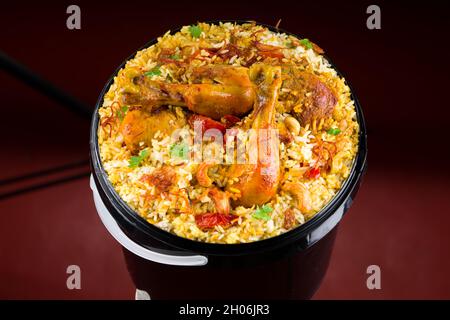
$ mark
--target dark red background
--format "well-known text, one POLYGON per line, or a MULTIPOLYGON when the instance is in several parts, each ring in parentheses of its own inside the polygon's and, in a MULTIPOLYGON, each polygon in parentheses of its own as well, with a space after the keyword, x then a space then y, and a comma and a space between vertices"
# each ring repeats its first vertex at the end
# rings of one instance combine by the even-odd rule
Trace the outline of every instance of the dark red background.
MULTIPOLYGON (((126 0, 120 2, 62 1, 58 3, 12 1, 2 4, 0 15, 0 45, 2 50, 70 93, 93 106, 106 80, 123 59, 149 40, 177 26, 213 19, 252 19, 272 25, 281 17, 281 27, 319 43, 352 84, 363 106, 369 130, 369 168, 355 203, 341 224, 329 271, 315 298, 374 299, 450 298, 450 212, 449 159, 449 74, 448 55, 449 9, 443 3, 377 2, 382 11, 382 30, 369 31, 366 27, 366 7, 373 2, 274 1, 270 2, 224 1, 147 1, 126 0), (74 32, 66 28, 66 7, 78 3, 82 12, 82 29, 74 32), (372 264, 380 265, 382 273, 382 289, 370 291, 366 286, 366 267, 372 264)), ((12 183, 1 183, 0 192, 0 298, 54 298, 73 299, 134 298, 134 289, 126 271, 119 246, 107 233, 96 215, 86 177, 14 196, 1 197, 5 193, 16 189, 12 183), (71 264, 80 265, 82 273, 82 290, 66 289, 66 267, 71 264)), ((57 104, 3 72, 0 76, 2 150, 0 160, 1 180, 60 165, 86 160, 88 156, 88 121, 75 116, 57 104)), ((87 173, 87 166, 79 166, 76 172, 87 173)))

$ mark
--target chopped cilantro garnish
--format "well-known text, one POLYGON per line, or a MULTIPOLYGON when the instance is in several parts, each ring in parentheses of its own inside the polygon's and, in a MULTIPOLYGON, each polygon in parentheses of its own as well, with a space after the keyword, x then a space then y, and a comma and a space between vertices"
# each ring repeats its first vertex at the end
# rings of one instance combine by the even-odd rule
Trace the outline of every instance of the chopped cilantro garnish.
POLYGON ((123 121, 124 118, 126 113, 128 110, 128 106, 122 106, 116 113, 117 117, 121 120, 119 121, 123 121))
POLYGON ((189 150, 189 146, 185 143, 181 142, 180 143, 176 143, 174 144, 170 147, 170 151, 171 157, 174 157, 184 159, 184 160, 187 159, 189 150))
POLYGON ((274 210, 270 207, 271 206, 266 204, 261 207, 256 209, 253 215, 254 218, 267 221, 271 219, 270 213, 274 210))
POLYGON ((138 156, 132 156, 129 161, 129 166, 130 168, 134 168, 138 167, 143 160, 149 155, 149 153, 148 149, 143 149, 138 156))
POLYGON ((180 60, 181 58, 179 54, 174 54, 170 56, 170 59, 175 60, 180 60))
POLYGON ((151 69, 151 70, 144 73, 144 75, 150 77, 157 76, 161 75, 161 72, 160 67, 157 66, 151 69))
POLYGON ((327 132, 328 134, 333 135, 337 135, 342 132, 341 131, 339 128, 338 128, 330 128, 327 132))
POLYGON ((191 26, 189 27, 189 31, 192 37, 197 38, 199 38, 202 32, 202 30, 198 25, 196 26, 191 26))
POLYGON ((308 40, 310 39, 305 38, 305 39, 300 40, 300 43, 305 47, 308 49, 312 49, 313 47, 312 43, 308 40))

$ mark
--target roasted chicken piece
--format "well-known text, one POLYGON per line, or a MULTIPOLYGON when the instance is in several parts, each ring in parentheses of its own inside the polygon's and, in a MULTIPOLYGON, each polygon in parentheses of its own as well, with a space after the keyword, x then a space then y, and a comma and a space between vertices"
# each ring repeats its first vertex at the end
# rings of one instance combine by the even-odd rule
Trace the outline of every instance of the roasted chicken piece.
POLYGON ((214 187, 209 190, 208 194, 214 202, 216 211, 218 213, 225 214, 229 214, 230 212, 230 201, 228 193, 229 192, 223 191, 215 187, 214 187))
POLYGON ((332 89, 327 86, 319 77, 307 71, 296 68, 289 67, 283 69, 283 87, 297 92, 298 96, 298 100, 292 110, 295 115, 300 121, 302 125, 310 124, 312 121, 330 117, 337 102, 336 96, 332 89))
POLYGON ((261 205, 269 201, 276 193, 280 178, 279 157, 279 149, 278 151, 279 140, 273 129, 275 128, 275 109, 281 84, 281 67, 259 64, 253 64, 250 70, 250 77, 255 84, 256 88, 256 99, 253 112, 251 115, 253 121, 251 127, 257 135, 258 158, 255 164, 235 164, 231 165, 228 171, 228 175, 233 178, 239 178, 236 182, 226 187, 240 190, 240 196, 233 204, 248 207, 255 205, 261 205))
POLYGON ((226 115, 242 116, 251 110, 255 99, 255 94, 253 86, 249 78, 248 69, 243 67, 237 67, 221 65, 215 65, 195 68, 192 71, 192 77, 195 83, 191 84, 172 84, 154 80, 144 75, 133 78, 133 90, 123 92, 122 104, 129 105, 141 105, 151 110, 160 105, 172 105, 185 106, 190 110, 196 113, 210 117, 217 120, 226 115))
POLYGON ((136 109, 128 111, 118 130, 123 134, 124 141, 129 150, 134 151, 139 147, 139 143, 143 141, 146 145, 150 145, 151 140, 158 130, 165 135, 171 135, 176 128, 182 128, 186 123, 186 119, 175 116, 175 113, 167 109, 158 108, 150 112, 140 109, 136 109))
POLYGON ((213 182, 211 178, 208 175, 208 169, 213 166, 213 164, 205 162, 204 162, 200 164, 196 174, 196 178, 198 182, 199 185, 205 187, 209 187, 211 186, 213 182))

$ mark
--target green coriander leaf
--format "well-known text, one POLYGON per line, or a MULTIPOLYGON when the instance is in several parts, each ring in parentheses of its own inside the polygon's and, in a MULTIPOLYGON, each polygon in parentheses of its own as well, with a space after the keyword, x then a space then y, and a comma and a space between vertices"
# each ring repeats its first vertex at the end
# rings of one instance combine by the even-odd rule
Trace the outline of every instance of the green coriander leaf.
POLYGON ((271 219, 270 213, 274 210, 269 206, 271 205, 264 205, 261 207, 256 209, 253 215, 254 218, 267 221, 271 219))
POLYGON ((313 47, 312 43, 308 40, 310 39, 304 38, 306 39, 303 39, 299 42, 308 49, 312 49, 313 47))
POLYGON ((161 75, 161 71, 159 66, 157 66, 155 67, 149 71, 145 72, 144 75, 150 77, 156 76, 160 76, 161 75))
POLYGON ((122 107, 118 110, 116 114, 117 116, 120 120, 121 121, 123 121, 124 118, 126 113, 128 110, 128 106, 124 106, 122 107))
POLYGON ((173 144, 170 148, 171 157, 174 157, 184 159, 184 160, 187 159, 189 150, 189 146, 185 143, 181 142, 179 143, 173 144))
POLYGON ((182 57, 178 54, 174 54, 169 57, 169 58, 173 60, 180 60, 181 58, 182 57))
POLYGON ((132 156, 129 161, 129 166, 130 168, 134 168, 138 167, 143 160, 149 155, 149 153, 148 149, 143 149, 138 156, 132 156))
POLYGON ((139 164, 141 160, 139 156, 132 156, 129 161, 129 166, 130 168, 134 168, 138 167, 139 164))
POLYGON ((337 135, 342 132, 341 131, 339 128, 338 128, 330 128, 327 132, 328 134, 333 135, 337 135))
POLYGON ((192 37, 197 38, 199 38, 202 32, 202 30, 198 25, 196 26, 191 26, 189 27, 189 31, 192 37))
POLYGON ((274 210, 270 207, 271 206, 266 204, 264 205, 259 209, 263 212, 266 213, 270 213, 274 210))
POLYGON ((146 158, 149 154, 149 150, 147 149, 145 149, 141 151, 139 156, 141 159, 142 160, 146 158))

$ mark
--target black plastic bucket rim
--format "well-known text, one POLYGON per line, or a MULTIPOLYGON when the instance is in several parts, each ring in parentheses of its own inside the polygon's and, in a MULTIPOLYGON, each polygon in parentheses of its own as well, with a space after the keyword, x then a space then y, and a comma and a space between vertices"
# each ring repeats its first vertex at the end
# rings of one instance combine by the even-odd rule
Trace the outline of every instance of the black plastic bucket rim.
MULTIPOLYGON (((97 133, 99 121, 98 109, 102 106, 105 94, 112 84, 117 73, 125 66, 126 62, 134 57, 136 52, 146 48, 156 43, 158 38, 154 38, 124 60, 109 78, 102 90, 96 104, 91 124, 90 147, 90 154, 93 177, 103 201, 113 208, 110 212, 119 225, 126 225, 147 236, 162 242, 171 247, 178 250, 209 255, 242 255, 276 249, 291 244, 300 239, 307 237, 310 232, 319 226, 335 213, 335 211, 343 205, 357 187, 366 168, 367 162, 367 133, 362 109, 350 83, 346 80, 346 85, 350 88, 351 98, 354 102, 357 121, 359 125, 358 152, 353 162, 350 174, 337 193, 313 218, 299 226, 278 236, 253 242, 234 244, 208 243, 181 237, 161 229, 149 223, 126 204, 110 183, 108 179, 100 158, 97 133)), ((206 21, 215 24, 229 22, 239 24, 252 22, 265 27, 272 31, 287 34, 302 39, 298 36, 276 27, 253 21, 229 20, 206 21)), ((325 54, 324 57, 341 78, 343 75, 325 54)), ((180 31, 180 27, 171 32, 172 34, 180 31)))

